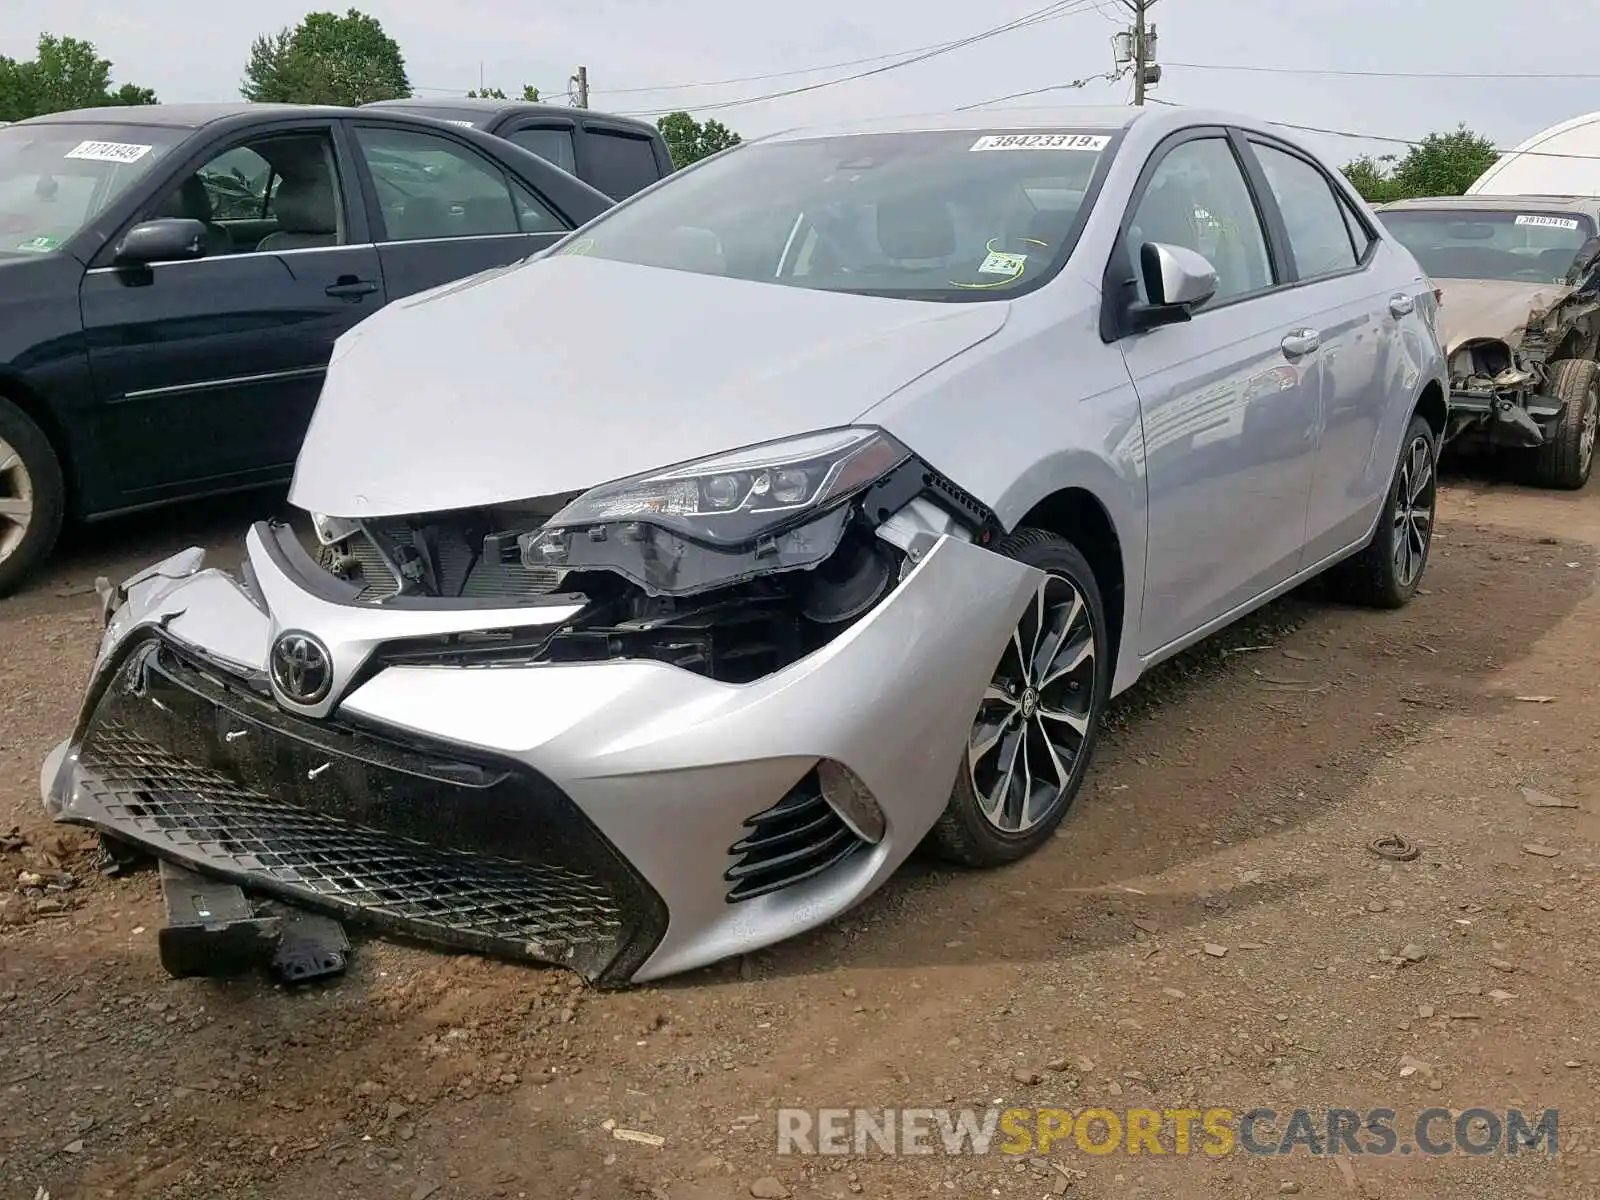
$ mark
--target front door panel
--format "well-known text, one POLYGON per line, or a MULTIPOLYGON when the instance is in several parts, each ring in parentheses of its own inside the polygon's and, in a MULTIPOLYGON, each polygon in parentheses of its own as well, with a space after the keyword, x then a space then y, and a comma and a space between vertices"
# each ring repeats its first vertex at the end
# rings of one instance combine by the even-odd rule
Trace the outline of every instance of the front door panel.
POLYGON ((128 505, 199 487, 272 480, 288 476, 314 407, 335 338, 385 303, 377 251, 369 245, 235 255, 135 270, 99 269, 86 274, 80 299, 96 394, 100 444, 110 447, 114 475, 128 505))

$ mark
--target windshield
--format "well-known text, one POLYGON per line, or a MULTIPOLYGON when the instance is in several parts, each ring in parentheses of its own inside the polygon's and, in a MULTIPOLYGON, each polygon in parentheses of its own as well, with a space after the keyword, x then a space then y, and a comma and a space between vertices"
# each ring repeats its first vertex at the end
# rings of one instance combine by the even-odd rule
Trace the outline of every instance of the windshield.
POLYGON ((556 251, 683 271, 823 290, 930 300, 1002 299, 1029 289, 1071 252, 1085 195, 1111 139, 1108 132, 986 132, 979 130, 858 135, 750 144, 678 175, 600 219, 556 251))
POLYGON ((189 130, 152 127, 48 123, 10 125, 0 129, 0 257, 52 253, 86 225, 189 134, 189 130))
POLYGON ((1590 219, 1581 213, 1524 213, 1502 210, 1452 208, 1448 209, 1413 209, 1379 212, 1379 217, 1400 242, 1410 250, 1426 273, 1436 278, 1550 283, 1562 281, 1582 244, 1596 232, 1590 219))

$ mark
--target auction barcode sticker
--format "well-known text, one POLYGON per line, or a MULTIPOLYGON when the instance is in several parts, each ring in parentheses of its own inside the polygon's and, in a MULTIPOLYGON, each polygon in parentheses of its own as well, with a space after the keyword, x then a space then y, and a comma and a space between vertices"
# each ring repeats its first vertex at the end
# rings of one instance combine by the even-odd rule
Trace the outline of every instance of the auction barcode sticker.
POLYGON ((80 143, 63 157, 70 159, 123 163, 131 163, 137 161, 150 152, 153 147, 149 145, 102 141, 85 141, 80 143))
POLYGON ((1577 230, 1580 226, 1579 220, 1571 218, 1538 214, 1518 214, 1514 220, 1514 225, 1556 228, 1567 230, 1577 230))
POLYGON ((1109 135, 1057 133, 1037 134, 993 134, 980 137, 969 149, 973 151, 1008 150, 1068 150, 1101 151, 1110 143, 1109 135))

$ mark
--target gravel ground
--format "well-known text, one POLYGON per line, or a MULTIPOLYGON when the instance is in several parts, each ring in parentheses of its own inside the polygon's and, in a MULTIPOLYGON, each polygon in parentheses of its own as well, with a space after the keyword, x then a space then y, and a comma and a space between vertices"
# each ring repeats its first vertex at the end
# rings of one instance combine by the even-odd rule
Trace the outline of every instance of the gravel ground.
POLYGON ((36 796, 39 761, 70 726, 96 638, 94 575, 127 573, 159 553, 198 541, 236 557, 241 524, 264 504, 249 498, 123 523, 78 539, 38 587, 0 606, 0 887, 28 872, 70 871, 75 887, 11 892, 0 915, 0 1197, 482 1197, 1010 1197, 1552 1197, 1600 1197, 1596 862, 1600 846, 1596 663, 1600 663, 1600 498, 1459 481, 1447 490, 1426 593, 1400 614, 1368 614, 1299 593, 1157 672, 1119 704, 1088 788, 1050 849, 1005 871, 969 875, 916 861, 874 901, 824 929, 762 954, 629 993, 593 993, 565 974, 366 941, 342 981, 290 993, 262 979, 170 981, 155 959, 161 904, 152 872, 112 881, 92 873, 83 837, 43 821, 36 796), (1560 1109, 1560 1154, 1415 1156, 1087 1155, 1068 1139, 1047 1156, 778 1156, 778 1107, 985 1106, 996 1103, 1067 1108, 1275 1108, 1281 1133, 1295 1107, 1395 1108, 1401 1129, 1424 1108, 1560 1109), (1366 843, 1394 832, 1421 847, 1413 861, 1387 862, 1366 843))

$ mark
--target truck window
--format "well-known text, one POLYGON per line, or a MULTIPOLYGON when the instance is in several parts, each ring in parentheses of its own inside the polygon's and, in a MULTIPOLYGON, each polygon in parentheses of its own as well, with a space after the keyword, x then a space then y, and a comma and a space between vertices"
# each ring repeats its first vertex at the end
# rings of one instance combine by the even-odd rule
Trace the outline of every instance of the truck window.
POLYGON ((619 201, 655 182, 660 176, 651 141, 647 138, 589 128, 586 132, 588 183, 619 201))
POLYGON ((572 131, 566 128, 544 127, 523 127, 515 130, 508 135, 508 140, 571 174, 575 174, 575 159, 572 131))

